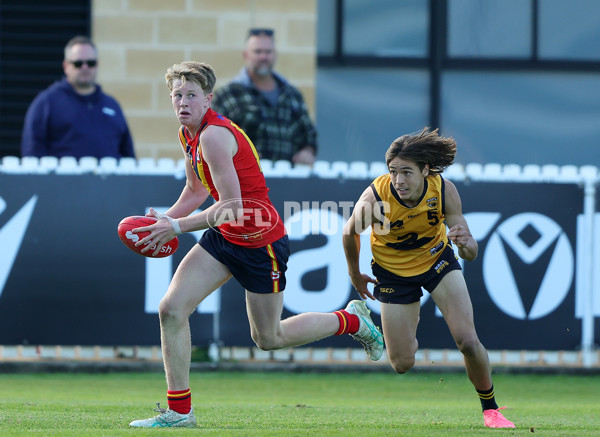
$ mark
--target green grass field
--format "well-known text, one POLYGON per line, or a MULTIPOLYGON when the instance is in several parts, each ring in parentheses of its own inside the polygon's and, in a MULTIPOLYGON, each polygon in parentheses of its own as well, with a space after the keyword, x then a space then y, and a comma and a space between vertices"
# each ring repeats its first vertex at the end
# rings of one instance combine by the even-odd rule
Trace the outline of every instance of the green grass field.
POLYGON ((0 435, 79 436, 182 435, 243 436, 405 436, 515 435, 572 436, 600 436, 600 376, 495 374, 496 397, 500 405, 510 407, 502 412, 518 426, 513 430, 484 428, 478 399, 466 376, 461 373, 411 373, 404 375, 389 373, 342 373, 222 372, 192 373, 191 385, 195 410, 200 426, 196 429, 128 429, 130 420, 151 417, 157 400, 166 407, 164 376, 160 373, 76 374, 0 374, 0 435))

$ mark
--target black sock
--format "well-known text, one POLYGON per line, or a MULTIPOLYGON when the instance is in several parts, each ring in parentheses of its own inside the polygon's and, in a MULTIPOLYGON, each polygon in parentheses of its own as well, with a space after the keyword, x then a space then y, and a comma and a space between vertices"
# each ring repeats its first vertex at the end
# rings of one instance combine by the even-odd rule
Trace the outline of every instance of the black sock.
POLYGON ((476 390, 479 396, 482 407, 482 411, 490 409, 498 409, 498 406, 495 400, 494 392, 494 388, 492 384, 492 387, 488 390, 476 390))

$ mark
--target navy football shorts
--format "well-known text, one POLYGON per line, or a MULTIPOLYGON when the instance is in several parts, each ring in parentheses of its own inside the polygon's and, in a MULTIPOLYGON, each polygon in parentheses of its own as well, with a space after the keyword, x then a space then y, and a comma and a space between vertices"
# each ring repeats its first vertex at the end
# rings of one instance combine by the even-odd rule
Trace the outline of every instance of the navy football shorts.
POLYGON ((372 271, 378 282, 374 288, 374 297, 382 303, 407 304, 418 302, 423 295, 421 287, 425 288, 430 293, 435 289, 445 275, 454 270, 462 270, 455 253, 449 244, 440 255, 435 263, 430 270, 422 274, 410 277, 402 277, 394 274, 388 271, 376 263, 372 261, 372 271))
POLYGON ((247 290, 251 292, 264 294, 281 292, 285 289, 286 283, 285 271, 287 270, 287 263, 290 253, 288 236, 286 235, 272 243, 258 248, 249 248, 232 243, 225 239, 217 230, 210 228, 204 232, 198 244, 230 270, 234 278, 247 290))

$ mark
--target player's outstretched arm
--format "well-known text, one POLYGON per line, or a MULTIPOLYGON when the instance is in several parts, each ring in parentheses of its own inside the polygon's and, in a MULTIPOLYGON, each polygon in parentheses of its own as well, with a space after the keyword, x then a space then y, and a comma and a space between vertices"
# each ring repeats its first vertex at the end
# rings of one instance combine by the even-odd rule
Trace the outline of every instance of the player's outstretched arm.
POLYGON ((370 187, 363 192, 357 203, 350 218, 344 226, 343 235, 343 245, 348 267, 348 271, 352 284, 363 300, 369 298, 374 300, 374 297, 367 287, 367 283, 376 283, 375 279, 361 272, 359 264, 360 252, 360 233, 364 232, 373 223, 373 216, 372 212, 375 198, 370 187))
POLYGON ((465 260, 472 261, 477 257, 478 251, 478 246, 477 242, 472 236, 465 218, 462 212, 462 203, 456 186, 451 181, 445 180, 446 218, 446 224, 449 228, 448 237, 457 248, 459 256, 465 260))

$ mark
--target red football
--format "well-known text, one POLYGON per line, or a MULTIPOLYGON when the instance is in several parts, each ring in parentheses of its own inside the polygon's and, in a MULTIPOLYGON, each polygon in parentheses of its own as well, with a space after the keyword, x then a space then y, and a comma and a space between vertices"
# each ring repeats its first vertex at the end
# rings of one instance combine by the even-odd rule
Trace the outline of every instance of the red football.
POLYGON ((156 256, 152 256, 155 248, 152 248, 143 254, 141 251, 145 246, 136 247, 135 243, 149 234, 149 232, 134 233, 130 230, 137 228, 148 226, 154 224, 157 220, 156 218, 143 216, 130 216, 121 220, 121 221, 118 225, 118 233, 119 237, 126 246, 133 251, 143 256, 153 258, 160 258, 170 256, 177 250, 179 243, 177 237, 166 243, 163 246, 160 251, 156 256))

